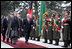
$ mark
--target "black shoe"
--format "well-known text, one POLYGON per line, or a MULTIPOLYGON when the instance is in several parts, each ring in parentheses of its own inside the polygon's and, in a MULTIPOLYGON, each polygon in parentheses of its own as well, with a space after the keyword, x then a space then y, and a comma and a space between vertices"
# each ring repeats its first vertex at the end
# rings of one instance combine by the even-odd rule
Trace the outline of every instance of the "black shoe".
POLYGON ((11 43, 12 45, 12 40, 11 43))
POLYGON ((51 42, 47 44, 53 44, 51 42))
POLYGON ((5 42, 5 40, 2 41, 5 42))
POLYGON ((52 40, 48 40, 51 41, 47 44, 52 44, 53 43, 52 40))
POLYGON ((65 46, 61 46, 67 48, 69 47, 67 45, 63 45, 65 46))
POLYGON ((36 40, 39 41, 40 41, 40 39, 36 40))
POLYGON ((9 43, 9 41, 6 42, 9 43))
POLYGON ((28 44, 28 41, 25 41, 26 44, 28 44))
POLYGON ((60 44, 56 43, 52 45, 57 45, 58 46, 60 44))
POLYGON ((40 41, 39 37, 37 40, 38 41, 40 41))
POLYGON ((42 42, 45 43, 47 43, 47 41, 42 42))
POLYGON ((15 45, 16 45, 16 43, 12 43, 15 45))
POLYGON ((11 43, 12 45, 12 42, 11 43))
POLYGON ((32 40, 32 37, 29 39, 32 40))
POLYGON ((9 40, 7 38, 7 43, 9 43, 9 40))
POLYGON ((25 41, 25 43, 28 43, 28 41, 25 41))
POLYGON ((32 39, 35 40, 35 39, 36 38, 32 39))

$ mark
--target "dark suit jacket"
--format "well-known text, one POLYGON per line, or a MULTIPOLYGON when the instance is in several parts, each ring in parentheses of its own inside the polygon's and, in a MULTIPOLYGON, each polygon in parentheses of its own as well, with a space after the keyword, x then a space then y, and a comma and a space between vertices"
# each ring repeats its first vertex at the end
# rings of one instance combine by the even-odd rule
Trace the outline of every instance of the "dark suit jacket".
POLYGON ((9 18, 8 20, 5 18, 4 17, 3 24, 3 28, 6 29, 7 29, 9 21, 9 18))
POLYGON ((22 21, 23 20, 19 19, 19 28, 22 28, 22 21))
POLYGON ((11 24, 11 27, 14 31, 17 27, 17 30, 19 28, 19 24, 18 19, 17 17, 14 17, 11 24))
POLYGON ((29 24, 27 18, 23 20, 23 28, 25 33, 30 33, 31 27, 35 26, 32 19, 30 19, 30 23, 29 24))

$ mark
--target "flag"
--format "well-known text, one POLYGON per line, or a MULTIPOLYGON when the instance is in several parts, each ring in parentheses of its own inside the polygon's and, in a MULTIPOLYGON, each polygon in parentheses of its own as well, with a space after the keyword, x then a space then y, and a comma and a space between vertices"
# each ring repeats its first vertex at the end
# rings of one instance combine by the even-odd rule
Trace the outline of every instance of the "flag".
POLYGON ((28 14, 30 14, 30 10, 28 10, 28 14))
POLYGON ((31 9, 31 18, 33 18, 33 9, 31 9))
POLYGON ((42 29, 42 20, 43 18, 42 17, 46 11, 47 14, 47 12, 46 8, 44 2, 45 1, 41 1, 40 7, 40 11, 39 22, 39 37, 42 29))
POLYGON ((31 16, 31 20, 33 18, 33 14, 31 13, 33 13, 33 9, 29 10, 28 9, 28 14, 32 15, 31 16))

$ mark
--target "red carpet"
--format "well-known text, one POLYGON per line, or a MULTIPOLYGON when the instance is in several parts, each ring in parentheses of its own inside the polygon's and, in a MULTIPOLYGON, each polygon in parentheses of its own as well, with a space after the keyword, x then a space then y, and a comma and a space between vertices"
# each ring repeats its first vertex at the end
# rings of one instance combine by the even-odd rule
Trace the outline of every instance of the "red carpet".
MULTIPOLYGON (((5 42, 3 42, 15 48, 45 48, 47 47, 40 46, 35 44, 29 43, 28 44, 23 41, 19 40, 18 41, 15 46, 14 44, 13 46, 13 42, 11 45, 11 43, 7 43, 5 39, 5 42)), ((1 41, 3 41, 3 37, 1 35, 1 41)), ((10 41, 10 40, 9 39, 9 41, 10 41)))

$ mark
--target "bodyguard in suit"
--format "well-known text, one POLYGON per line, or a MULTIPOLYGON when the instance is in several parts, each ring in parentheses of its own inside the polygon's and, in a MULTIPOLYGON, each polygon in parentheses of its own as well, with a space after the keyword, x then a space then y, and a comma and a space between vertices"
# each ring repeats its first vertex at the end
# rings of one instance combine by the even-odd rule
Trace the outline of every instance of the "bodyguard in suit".
POLYGON ((9 21, 7 31, 7 41, 9 44, 9 37, 11 40, 11 45, 12 43, 11 32, 12 31, 11 28, 12 18, 13 17, 9 16, 9 21))
POLYGON ((3 21, 3 31, 2 36, 3 34, 3 41, 5 41, 5 37, 8 25, 9 21, 9 15, 7 13, 3 21))
MULTIPOLYGON (((25 40, 26 44, 27 43, 30 35, 31 27, 32 26, 34 26, 33 20, 31 19, 30 18, 30 14, 27 14, 27 19, 26 17, 23 21, 23 26, 25 37, 26 42, 25 40)), ((34 27, 33 28, 34 30, 34 27)))
POLYGON ((14 12, 14 16, 11 24, 12 33, 11 31, 12 35, 11 34, 12 38, 12 40, 15 42, 13 44, 15 45, 18 39, 18 34, 19 26, 19 22, 17 21, 19 21, 17 16, 17 12, 14 12))
POLYGON ((18 35, 20 37, 24 36, 22 29, 23 24, 22 26, 22 20, 19 14, 17 14, 19 26, 18 35))

